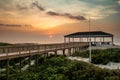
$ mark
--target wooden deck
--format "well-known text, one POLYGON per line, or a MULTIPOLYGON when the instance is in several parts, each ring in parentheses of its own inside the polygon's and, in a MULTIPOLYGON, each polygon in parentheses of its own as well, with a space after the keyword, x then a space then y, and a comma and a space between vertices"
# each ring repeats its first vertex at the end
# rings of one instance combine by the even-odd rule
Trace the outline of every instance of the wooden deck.
MULTIPOLYGON (((0 47, 0 60, 10 59, 14 58, 23 57, 27 56, 34 55, 42 54, 50 52, 55 52, 59 50, 65 51, 66 49, 71 50, 73 48, 78 48, 87 47, 88 45, 88 43, 82 42, 83 43, 79 42, 75 42, 73 43, 66 43, 52 44, 47 44, 33 45, 23 45, 9 46, 0 47)), ((69 52, 71 52, 70 50, 69 52)))

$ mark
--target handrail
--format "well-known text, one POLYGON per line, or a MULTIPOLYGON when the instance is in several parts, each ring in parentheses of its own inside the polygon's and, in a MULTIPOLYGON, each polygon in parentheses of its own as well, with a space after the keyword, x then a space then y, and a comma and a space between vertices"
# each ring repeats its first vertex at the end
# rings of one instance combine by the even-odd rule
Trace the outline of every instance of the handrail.
POLYGON ((65 43, 51 44, 41 44, 37 45, 39 44, 33 45, 24 45, 20 46, 22 45, 12 46, 4 46, 0 47, 0 58, 1 58, 3 54, 5 56, 6 55, 7 57, 12 56, 17 56, 15 55, 19 56, 22 55, 20 54, 27 56, 25 54, 30 55, 31 54, 34 55, 34 54, 38 54, 40 52, 47 52, 60 50, 74 48, 78 48, 88 46, 88 43, 84 42, 85 43, 81 42, 73 42, 75 43, 71 42, 73 43, 65 43), (29 52, 30 51, 31 51, 30 54, 29 54, 28 54, 29 52))

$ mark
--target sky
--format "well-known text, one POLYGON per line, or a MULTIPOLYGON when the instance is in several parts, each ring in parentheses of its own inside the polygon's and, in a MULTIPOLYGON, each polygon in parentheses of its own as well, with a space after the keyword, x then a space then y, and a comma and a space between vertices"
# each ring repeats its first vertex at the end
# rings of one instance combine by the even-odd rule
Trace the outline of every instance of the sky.
POLYGON ((63 37, 64 35, 76 32, 87 31, 89 30, 89 19, 91 23, 91 31, 104 31, 113 34, 115 37, 115 42, 120 43, 120 0, 0 0, 0 42, 20 43, 52 43, 63 42, 63 37))

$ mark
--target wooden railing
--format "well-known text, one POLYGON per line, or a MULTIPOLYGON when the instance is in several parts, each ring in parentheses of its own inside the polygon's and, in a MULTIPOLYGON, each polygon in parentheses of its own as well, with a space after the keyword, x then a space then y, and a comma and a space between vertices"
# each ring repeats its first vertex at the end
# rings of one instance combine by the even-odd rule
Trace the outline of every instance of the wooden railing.
POLYGON ((1 46, 0 49, 0 60, 9 59, 10 58, 14 58, 26 56, 31 55, 41 54, 45 52, 50 52, 54 51, 67 49, 76 48, 84 47, 88 46, 88 43, 85 43, 75 42, 73 43, 65 43, 51 44, 43 44, 37 45, 39 44, 33 45, 23 45, 9 46, 1 46))

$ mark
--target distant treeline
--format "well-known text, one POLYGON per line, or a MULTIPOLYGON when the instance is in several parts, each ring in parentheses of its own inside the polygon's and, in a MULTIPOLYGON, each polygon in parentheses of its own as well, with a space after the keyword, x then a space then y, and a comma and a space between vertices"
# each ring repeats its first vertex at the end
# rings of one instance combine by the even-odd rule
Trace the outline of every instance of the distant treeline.
POLYGON ((9 43, 0 42, 0 46, 5 46, 14 45, 9 43))

